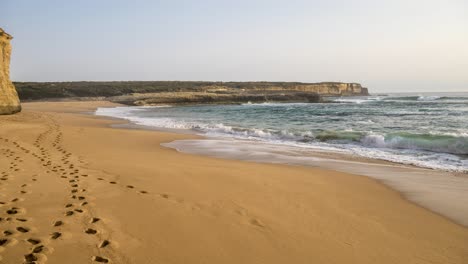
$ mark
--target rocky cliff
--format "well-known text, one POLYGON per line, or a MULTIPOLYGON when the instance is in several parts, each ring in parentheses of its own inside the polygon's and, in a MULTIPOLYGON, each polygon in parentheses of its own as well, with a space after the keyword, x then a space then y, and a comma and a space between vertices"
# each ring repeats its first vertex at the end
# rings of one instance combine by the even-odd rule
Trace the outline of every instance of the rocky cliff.
POLYGON ((319 83, 315 84, 298 85, 297 90, 316 92, 323 95, 342 96, 364 95, 368 95, 367 89, 362 87, 360 84, 356 83, 319 83))
MULTIPOLYGON (((294 90, 306 92, 313 92, 325 96, 351 96, 368 95, 368 91, 367 88, 362 88, 361 84, 355 83, 326 82, 325 82, 319 83, 291 83, 288 87, 289 89, 294 90)), ((266 86, 262 89, 269 90, 285 90, 285 85, 283 84, 279 86, 277 85, 266 86)))
POLYGON ((10 41, 12 37, 0 28, 0 114, 12 114, 21 111, 20 101, 19 100, 18 95, 13 84, 10 79, 9 71, 10 67, 11 46, 10 41))
MULTIPOLYGON (((169 100, 169 97, 174 99, 179 96, 181 101, 192 101, 194 96, 201 100, 217 102, 224 102, 225 100, 254 99, 262 95, 269 100, 292 100, 297 101, 298 96, 319 94, 321 96, 351 96, 368 95, 368 90, 357 83, 326 82, 316 83, 284 82, 215 82, 173 81, 116 81, 112 82, 14 82, 21 100, 46 100, 69 99, 88 100, 119 97, 127 100, 143 98, 147 101, 169 100)), ((307 96, 301 100, 310 101, 307 96)))

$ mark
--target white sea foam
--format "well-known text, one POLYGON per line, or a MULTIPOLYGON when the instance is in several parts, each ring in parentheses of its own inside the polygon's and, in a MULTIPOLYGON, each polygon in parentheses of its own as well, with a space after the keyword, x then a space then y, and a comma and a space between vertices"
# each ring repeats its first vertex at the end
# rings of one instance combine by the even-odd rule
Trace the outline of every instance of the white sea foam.
POLYGON ((377 96, 375 97, 366 97, 348 98, 336 98, 332 100, 333 102, 348 103, 353 103, 360 104, 372 102, 377 102, 382 100, 383 98, 384 97, 377 96))
POLYGON ((334 102, 347 103, 353 103, 360 104, 369 102, 372 100, 360 99, 346 99, 341 98, 333 100, 334 102))
POLYGON ((417 100, 422 101, 432 101, 436 100, 441 99, 441 96, 421 96, 423 95, 419 96, 417 100))
POLYGON ((247 102, 249 103, 244 103, 240 105, 247 106, 262 106, 266 107, 271 106, 305 106, 310 104, 308 103, 287 103, 271 102, 267 102, 257 103, 247 102))
POLYGON ((369 119, 368 120, 362 121, 357 121, 357 123, 362 124, 374 124, 375 122, 369 119))
POLYGON ((124 119, 129 121, 135 124, 140 125, 153 127, 160 128, 183 129, 189 129, 193 128, 193 127, 183 122, 178 122, 173 119, 169 118, 158 118, 144 117, 138 116, 138 112, 143 111, 148 108, 152 108, 169 107, 167 106, 143 106, 139 107, 125 107, 103 108, 98 108, 95 113, 96 115, 105 116, 124 119))

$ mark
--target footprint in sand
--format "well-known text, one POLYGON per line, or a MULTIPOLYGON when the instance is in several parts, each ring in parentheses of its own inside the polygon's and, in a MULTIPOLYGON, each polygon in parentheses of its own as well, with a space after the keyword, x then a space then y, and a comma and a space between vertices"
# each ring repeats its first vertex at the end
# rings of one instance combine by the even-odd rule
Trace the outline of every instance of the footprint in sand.
POLYGON ((6 213, 10 215, 14 215, 19 213, 19 208, 14 207, 12 208, 7 210, 6 213))
POLYGON ((4 232, 3 230, 3 234, 6 236, 9 236, 13 234, 14 232, 9 230, 5 230, 4 232))
POLYGON ((3 246, 8 244, 9 240, 7 239, 0 239, 0 246, 3 246))
POLYGON ((85 233, 90 234, 94 234, 92 235, 97 234, 97 230, 90 228, 89 228, 85 230, 85 233))
POLYGON ((55 232, 51 234, 51 238, 55 240, 62 236, 63 235, 59 232, 55 232))
POLYGON ((106 258, 98 256, 94 256, 92 259, 94 260, 92 261, 103 263, 107 263, 110 261, 106 258))
POLYGON ((43 245, 39 245, 35 247, 34 247, 32 251, 34 252, 32 253, 39 253, 43 251, 44 250, 44 246, 43 245))
POLYGON ((103 240, 99 246, 99 248, 104 248, 108 246, 109 244, 110 246, 110 241, 106 240, 104 240, 104 242, 103 240))
POLYGON ((28 242, 32 244, 32 245, 36 245, 42 242, 40 241, 42 240, 30 238, 26 240, 28 242))
POLYGON ((36 257, 33 253, 29 253, 31 254, 28 254, 24 256, 26 264, 27 263, 36 263, 37 259, 38 261, 37 255, 36 257))
POLYGON ((30 231, 30 229, 25 227, 17 227, 16 230, 22 233, 26 233, 30 231))
POLYGON ((72 211, 67 211, 65 214, 65 216, 71 216, 75 213, 72 211))

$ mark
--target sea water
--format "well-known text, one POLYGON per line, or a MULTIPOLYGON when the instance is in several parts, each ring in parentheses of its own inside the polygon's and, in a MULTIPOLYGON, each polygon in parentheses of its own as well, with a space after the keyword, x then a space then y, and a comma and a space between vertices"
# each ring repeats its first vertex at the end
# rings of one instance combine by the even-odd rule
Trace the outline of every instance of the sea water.
MULTIPOLYGON (((251 103, 236 105, 216 105, 132 107, 99 108, 95 114, 126 119, 135 124, 159 128, 186 129, 211 137, 268 144, 278 149, 293 147, 310 151, 326 151, 367 158, 377 159, 427 168, 468 173, 468 93, 434 93, 432 94, 395 94, 352 97, 326 98, 326 103, 279 103, 269 102, 257 104, 251 103)), ((287 152, 295 156, 299 152, 287 152)))

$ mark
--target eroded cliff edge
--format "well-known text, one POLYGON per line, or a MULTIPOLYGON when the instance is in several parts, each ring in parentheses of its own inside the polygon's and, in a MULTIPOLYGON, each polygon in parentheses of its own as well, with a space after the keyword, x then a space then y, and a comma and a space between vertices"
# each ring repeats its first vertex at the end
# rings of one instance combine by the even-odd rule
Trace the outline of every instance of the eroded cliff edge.
POLYGON ((2 29, 0 27, 0 115, 9 114, 13 114, 21 111, 21 107, 17 92, 13 84, 10 79, 10 64, 11 50, 12 50, 10 42, 12 36, 8 34, 2 29))

